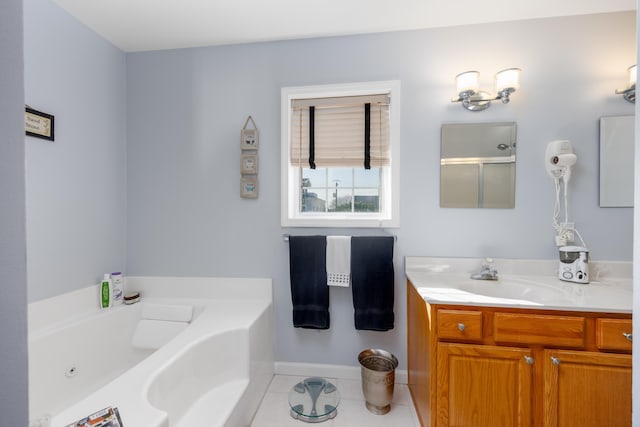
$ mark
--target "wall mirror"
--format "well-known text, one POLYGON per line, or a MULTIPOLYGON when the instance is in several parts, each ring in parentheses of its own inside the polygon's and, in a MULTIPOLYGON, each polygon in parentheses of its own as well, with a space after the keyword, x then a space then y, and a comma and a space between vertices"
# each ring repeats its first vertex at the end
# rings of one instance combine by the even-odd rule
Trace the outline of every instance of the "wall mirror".
POLYGON ((600 207, 633 207, 634 187, 634 136, 635 116, 612 116, 600 118, 600 185, 599 189, 600 201, 600 207))
POLYGON ((516 123, 512 122, 498 123, 443 124, 441 130, 440 206, 450 208, 515 208, 515 202, 516 123))

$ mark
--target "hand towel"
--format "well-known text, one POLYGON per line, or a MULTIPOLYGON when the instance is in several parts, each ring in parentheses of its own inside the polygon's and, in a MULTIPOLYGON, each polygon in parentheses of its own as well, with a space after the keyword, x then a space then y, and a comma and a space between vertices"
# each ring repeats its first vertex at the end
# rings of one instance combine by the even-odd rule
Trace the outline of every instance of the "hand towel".
POLYGON ((294 327, 314 329, 328 329, 330 324, 329 309, 329 289, 327 285, 326 262, 326 236, 289 236, 290 280, 293 311, 293 323, 294 327))
POLYGON ((351 275, 351 236, 327 236, 326 259, 327 285, 330 286, 349 287, 351 275))
POLYGON ((394 328, 394 275, 393 256, 394 236, 370 237, 355 237, 351 238, 351 266, 355 329, 362 330, 386 331, 394 328))

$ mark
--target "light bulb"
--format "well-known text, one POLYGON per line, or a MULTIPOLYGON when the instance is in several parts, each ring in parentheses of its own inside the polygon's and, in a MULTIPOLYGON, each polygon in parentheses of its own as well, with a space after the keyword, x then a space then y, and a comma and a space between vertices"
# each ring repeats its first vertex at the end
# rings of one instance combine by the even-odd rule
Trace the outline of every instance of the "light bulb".
POLYGON ((628 68, 629 80, 628 88, 629 87, 630 88, 635 86, 636 85, 637 75, 637 67, 634 63, 634 65, 628 68))
POLYGON ((479 71, 467 71, 462 73, 461 73, 456 76, 457 89, 457 93, 460 94, 467 92, 471 92, 476 93, 479 89, 479 71))
POLYGON ((512 89, 513 92, 519 88, 519 78, 521 70, 518 68, 510 68, 499 71, 495 76, 496 80, 496 91, 501 92, 507 89, 512 89))

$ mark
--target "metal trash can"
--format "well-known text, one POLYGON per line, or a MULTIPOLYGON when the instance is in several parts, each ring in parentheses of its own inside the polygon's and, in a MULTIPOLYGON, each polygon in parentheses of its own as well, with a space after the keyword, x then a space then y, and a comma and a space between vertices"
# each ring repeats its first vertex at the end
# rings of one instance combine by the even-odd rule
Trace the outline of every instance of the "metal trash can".
POLYGON ((367 409, 371 412, 377 415, 384 415, 390 411, 390 406, 393 396, 395 377, 395 370, 398 365, 398 360, 394 355, 386 351, 378 349, 366 349, 359 354, 358 359, 361 366, 362 388, 367 409))

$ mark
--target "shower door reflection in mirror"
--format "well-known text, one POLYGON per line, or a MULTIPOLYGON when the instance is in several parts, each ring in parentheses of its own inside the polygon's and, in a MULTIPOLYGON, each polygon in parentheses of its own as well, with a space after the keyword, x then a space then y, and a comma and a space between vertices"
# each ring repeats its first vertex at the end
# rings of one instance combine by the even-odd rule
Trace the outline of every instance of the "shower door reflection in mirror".
POLYGON ((444 124, 441 129, 441 151, 440 206, 450 208, 515 208, 515 202, 516 123, 512 122, 496 123, 444 124))

